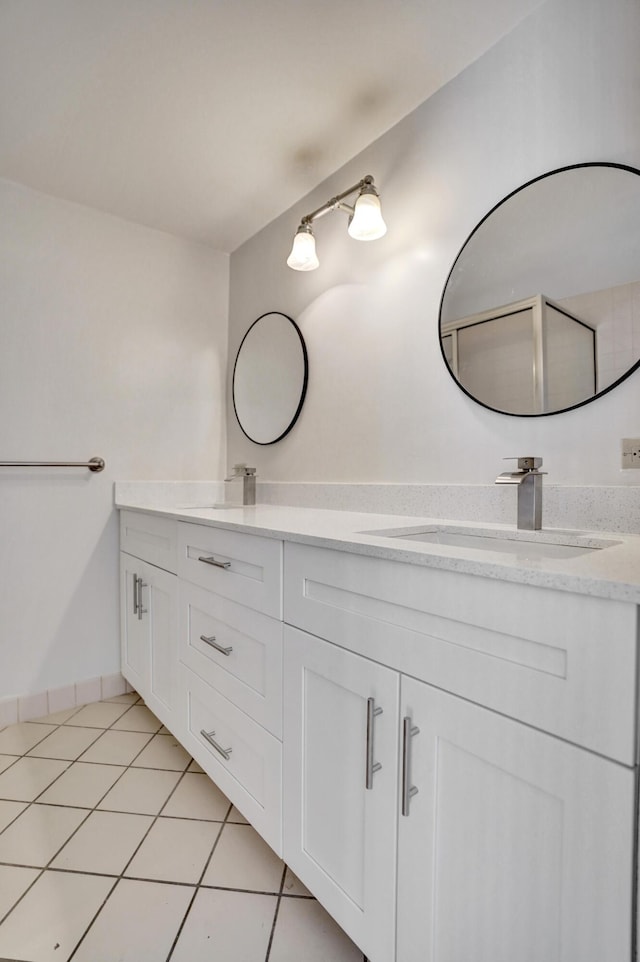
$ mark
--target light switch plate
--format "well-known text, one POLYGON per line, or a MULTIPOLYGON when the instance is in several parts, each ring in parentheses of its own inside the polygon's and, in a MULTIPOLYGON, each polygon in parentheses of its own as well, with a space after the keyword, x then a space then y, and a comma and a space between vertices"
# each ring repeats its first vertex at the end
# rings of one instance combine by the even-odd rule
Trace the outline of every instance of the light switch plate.
POLYGON ((621 465, 621 469, 640 469, 640 439, 625 439, 621 441, 622 450, 621 465))

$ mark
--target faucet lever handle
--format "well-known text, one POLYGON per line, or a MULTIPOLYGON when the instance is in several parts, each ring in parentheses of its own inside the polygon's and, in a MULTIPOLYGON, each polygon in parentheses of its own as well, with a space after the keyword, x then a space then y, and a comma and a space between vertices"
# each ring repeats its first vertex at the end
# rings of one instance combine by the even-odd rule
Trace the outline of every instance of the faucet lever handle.
POLYGON ((228 477, 224 479, 227 481, 231 481, 248 476, 252 476, 256 475, 256 468, 247 466, 246 463, 238 463, 233 466, 233 473, 228 477))
POLYGON ((516 460, 518 464, 518 469, 525 471, 532 471, 537 470, 543 465, 543 459, 540 457, 525 456, 527 457, 506 457, 502 460, 516 460))

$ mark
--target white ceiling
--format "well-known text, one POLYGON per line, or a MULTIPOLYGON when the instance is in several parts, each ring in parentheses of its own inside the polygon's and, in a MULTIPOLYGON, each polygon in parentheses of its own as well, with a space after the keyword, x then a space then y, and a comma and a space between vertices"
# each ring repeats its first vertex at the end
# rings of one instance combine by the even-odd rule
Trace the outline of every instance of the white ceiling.
POLYGON ((542 2, 538 0, 0 0, 0 177, 230 252, 281 213, 477 58, 542 2))

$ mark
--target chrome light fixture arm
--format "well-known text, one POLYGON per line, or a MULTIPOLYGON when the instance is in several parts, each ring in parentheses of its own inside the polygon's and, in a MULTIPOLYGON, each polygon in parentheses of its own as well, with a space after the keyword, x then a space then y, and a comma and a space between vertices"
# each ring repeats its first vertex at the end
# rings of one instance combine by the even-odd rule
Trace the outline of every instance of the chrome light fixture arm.
POLYGON ((303 216, 295 235, 292 249, 287 261, 288 266, 295 270, 304 271, 312 270, 320 266, 316 253, 312 225, 315 220, 335 210, 341 210, 349 215, 348 233, 354 238, 360 240, 372 240, 383 236, 386 232, 386 226, 381 214, 379 196, 374 184, 373 175, 367 175, 358 182, 332 198, 315 210, 303 216), (345 199, 357 193, 358 195, 353 206, 345 203, 345 199))
POLYGON ((354 211, 354 207, 342 203, 343 200, 357 191, 361 191, 364 187, 373 187, 374 183, 374 179, 372 175, 367 175, 353 186, 332 198, 320 207, 311 213, 304 216, 301 221, 301 225, 306 224, 310 224, 315 220, 334 210, 339 209, 346 211, 352 215, 354 211))

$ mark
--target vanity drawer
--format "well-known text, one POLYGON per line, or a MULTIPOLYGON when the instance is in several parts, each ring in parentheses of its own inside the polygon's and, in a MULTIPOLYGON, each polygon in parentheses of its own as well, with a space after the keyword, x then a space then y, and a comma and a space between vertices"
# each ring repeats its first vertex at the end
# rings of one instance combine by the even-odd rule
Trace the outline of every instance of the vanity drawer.
POLYGON ((252 824, 279 856, 282 851, 282 743, 259 725, 216 690, 197 677, 187 667, 180 665, 182 701, 186 706, 186 728, 184 745, 204 770, 252 824), (212 738, 220 748, 213 747, 212 738), (209 741, 202 732, 210 735, 209 741))
POLYGON ((194 585, 181 581, 179 588, 178 612, 180 660, 278 738, 282 736, 282 670, 283 626, 281 622, 194 585))
POLYGON ((278 619, 282 616, 282 541, 206 526, 179 522, 178 531, 178 573, 184 579, 226 597, 278 619))
POLYGON ((637 610, 633 604, 450 572, 287 542, 285 549, 284 621, 433 685, 629 765, 635 764, 637 610))
POLYGON ((175 574, 177 567, 177 536, 178 522, 173 519, 138 512, 123 510, 120 514, 120 548, 128 554, 175 574))

